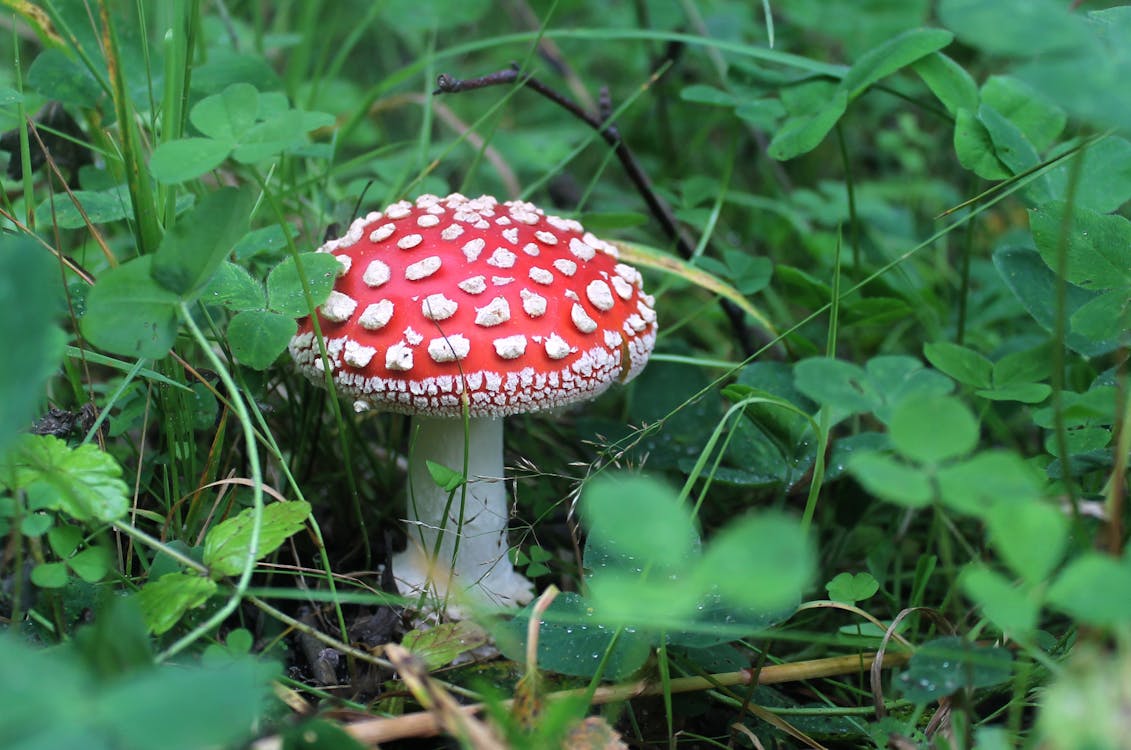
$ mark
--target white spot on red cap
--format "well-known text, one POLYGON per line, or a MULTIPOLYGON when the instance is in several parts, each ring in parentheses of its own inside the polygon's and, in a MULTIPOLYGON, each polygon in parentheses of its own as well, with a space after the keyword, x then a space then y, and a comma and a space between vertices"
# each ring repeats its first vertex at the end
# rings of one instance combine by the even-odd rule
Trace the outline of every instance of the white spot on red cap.
POLYGON ((425 214, 417 217, 417 224, 419 227, 426 228, 437 226, 440 222, 439 217, 433 214, 425 214))
POLYGON ((423 340, 423 336, 411 327, 406 327, 403 333, 404 338, 410 345, 415 346, 420 344, 423 340))
POLYGON ((430 256, 406 267, 405 272, 405 279, 412 281, 419 280, 430 276, 440 269, 442 263, 439 256, 430 256))
POLYGON ((552 246, 558 244, 558 237, 551 232, 543 230, 535 231, 535 237, 544 244, 552 246))
POLYGON ((368 264, 362 278, 365 284, 372 288, 377 288, 389 281, 391 277, 391 272, 389 266, 381 260, 373 260, 368 264))
POLYGON ((540 250, 538 246, 534 243, 527 243, 522 247, 522 251, 526 254, 532 257, 536 257, 540 255, 540 250))
POLYGON ((364 346, 349 338, 345 344, 343 354, 343 360, 346 364, 356 368, 365 368, 371 361, 377 350, 373 347, 364 346))
POLYGON ((464 233, 464 229, 461 225, 453 223, 441 231, 441 239, 448 241, 454 240, 461 236, 464 233))
POLYGON ((332 291, 324 304, 320 308, 322 315, 328 320, 338 323, 346 321, 352 315, 358 304, 356 300, 342 292, 332 291))
POLYGON ((547 309, 547 298, 523 288, 520 293, 524 311, 531 317, 539 317, 545 313, 547 309))
POLYGON ((464 336, 460 334, 455 334, 430 340, 428 347, 429 356, 437 363, 443 363, 461 360, 467 356, 470 350, 470 341, 464 336))
POLYGON ((579 303, 574 303, 571 309, 571 319, 573 323, 579 331, 585 334, 594 332, 598 327, 597 323, 591 318, 579 303))
POLYGON ((441 321, 449 318, 454 315, 458 308, 457 302, 446 297, 441 293, 435 293, 425 297, 422 303, 422 312, 425 318, 435 321, 441 321))
POLYGON ((571 238, 569 247, 572 254, 582 261, 590 261, 596 254, 596 249, 575 237, 571 238))
POLYGON ((499 325, 510 320, 510 313, 509 306, 505 298, 501 297, 496 297, 484 307, 476 309, 475 324, 485 327, 491 327, 499 325))
POLYGON ((571 348, 568 343, 561 337, 555 333, 546 338, 544 346, 545 351, 548 357, 554 360, 559 360, 567 356, 571 353, 571 348))
POLYGON ((571 278, 577 271, 577 264, 573 261, 563 258, 559 258, 553 261, 553 266, 564 275, 571 278))
POLYGON ((476 238, 469 241, 462 246, 462 251, 468 262, 472 262, 476 261, 486 245, 484 238, 476 238))
POLYGON ((406 201, 401 201, 391 205, 385 210, 385 214, 388 218, 396 220, 408 216, 412 210, 412 204, 406 201))
POLYGON ((385 365, 387 369, 395 371, 407 371, 412 369, 413 365, 413 352, 409 347, 399 342, 389 347, 386 351, 385 365))
POLYGON ((460 289, 469 294, 480 294, 485 291, 487 287, 484 275, 477 275, 468 278, 462 281, 457 285, 460 289))
POLYGON ((421 244, 423 240, 422 234, 411 234, 400 238, 397 242, 397 247, 403 250, 411 249, 421 244))
POLYGON ((353 260, 351 256, 346 254, 339 254, 334 256, 341 266, 336 275, 339 277, 346 275, 352 267, 352 262, 353 260))
POLYGON ((529 270, 528 274, 531 280, 543 285, 551 285, 554 280, 554 276, 549 270, 539 267, 533 267, 529 270))
MULTIPOLYGON (((512 244, 517 244, 519 231, 517 227, 512 227, 501 232, 503 238, 512 244)), ((506 217, 501 217, 501 219, 506 217)))
POLYGON ((387 299, 383 299, 376 303, 369 304, 358 319, 359 325, 368 330, 379 330, 389 323, 394 311, 394 307, 393 302, 387 299))
POLYGON ((612 285, 618 296, 622 299, 627 301, 632 297, 634 286, 618 275, 611 278, 612 285))
POLYGON ((369 235, 370 242, 377 243, 384 241, 394 234, 396 228, 393 223, 386 223, 372 231, 369 235))
POLYGON ((611 290, 606 282, 599 280, 593 280, 586 286, 586 294, 587 298, 593 306, 602 311, 608 311, 612 309, 615 303, 611 290))
POLYGON ((518 358, 525 353, 526 345, 527 341, 524 335, 519 334, 506 337, 497 338, 493 342, 495 350, 499 357, 509 360, 518 358))
POLYGON ((511 219, 507 216, 499 216, 495 221, 496 224, 500 226, 508 226, 512 223, 511 219))
POLYGON ((495 249, 491 256, 487 259, 486 263, 494 267, 501 268, 510 268, 514 266, 517 256, 512 252, 502 247, 495 249))

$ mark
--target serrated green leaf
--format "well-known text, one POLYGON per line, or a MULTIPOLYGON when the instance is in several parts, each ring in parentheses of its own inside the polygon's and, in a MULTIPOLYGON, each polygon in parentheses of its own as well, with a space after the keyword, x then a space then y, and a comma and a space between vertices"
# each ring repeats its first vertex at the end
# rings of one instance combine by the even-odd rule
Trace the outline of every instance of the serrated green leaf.
POLYGON ((154 281, 151 275, 153 256, 147 256, 130 261, 103 274, 87 296, 87 312, 81 320, 82 333, 94 345, 123 356, 159 359, 169 351, 177 336, 177 320, 180 298, 154 281))
POLYGON ((205 603, 217 591, 217 584, 211 579, 195 574, 181 572, 167 573, 154 581, 148 582, 136 596, 147 626, 154 634, 159 635, 167 631, 175 625, 187 611, 205 603))
POLYGON ((401 645, 417 657, 423 660, 429 670, 435 670, 449 663, 461 654, 484 645, 488 642, 488 633, 470 620, 443 623, 425 630, 414 630, 406 633, 402 639, 401 645))
POLYGON ((9 468, 14 472, 15 488, 22 488, 28 493, 30 506, 61 511, 78 520, 110 522, 124 516, 129 508, 129 489, 121 478, 121 466, 111 457, 89 443, 72 448, 59 438, 43 435, 23 435, 8 458, 9 468))
MULTIPOLYGON (((294 258, 287 258, 272 270, 267 278, 268 305, 271 310, 297 318, 310 314, 307 305, 294 258)), ((300 257, 314 305, 319 306, 328 298, 341 267, 340 263, 329 253, 302 253, 300 257)))
POLYGON ((188 213, 180 218, 172 228, 166 232, 155 255, 151 271, 154 279, 161 285, 187 301, 195 299, 211 279, 234 245, 246 232, 253 202, 252 191, 224 187, 209 193, 188 213))
MULTIPOLYGON (((254 510, 250 508, 212 528, 205 537, 203 561, 209 567, 213 579, 242 572, 248 556, 252 554, 250 547, 254 521, 254 510)), ((289 537, 303 528, 310 513, 310 505, 303 501, 272 502, 264 506, 258 547, 254 552, 255 559, 259 560, 273 552, 289 537)))
POLYGON ((263 370, 270 366, 286 348, 288 343, 298 329, 296 319, 275 312, 263 310, 246 310, 235 315, 229 323, 227 330, 228 340, 234 356, 243 364, 254 369, 263 370))

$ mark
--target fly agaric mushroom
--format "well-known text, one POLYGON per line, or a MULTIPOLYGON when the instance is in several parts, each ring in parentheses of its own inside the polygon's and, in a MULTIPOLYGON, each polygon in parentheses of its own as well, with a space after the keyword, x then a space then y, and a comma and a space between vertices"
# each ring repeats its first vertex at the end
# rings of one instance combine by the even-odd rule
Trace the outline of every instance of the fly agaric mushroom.
MULTIPOLYGON (((642 370, 654 345, 657 330, 653 297, 642 292, 640 272, 618 260, 616 247, 584 231, 577 221, 547 215, 530 203, 450 195, 445 198, 424 194, 413 203, 402 201, 354 221, 344 237, 327 242, 317 252, 332 253, 342 266, 333 291, 316 313, 337 392, 353 398, 356 409, 380 408, 414 416, 415 439, 409 465, 408 550, 393 557, 393 574, 403 595, 431 592, 443 601, 452 592, 498 607, 524 604, 532 598, 532 584, 512 567, 507 555, 508 503, 503 478, 502 416, 553 408, 596 397, 614 382, 626 382, 642 370), (458 470, 465 465, 465 434, 462 415, 469 414, 466 493, 458 488, 453 497, 429 475, 428 460, 458 470)), ((310 318, 305 318, 288 347, 300 370, 315 383, 325 383, 324 363, 310 318)))

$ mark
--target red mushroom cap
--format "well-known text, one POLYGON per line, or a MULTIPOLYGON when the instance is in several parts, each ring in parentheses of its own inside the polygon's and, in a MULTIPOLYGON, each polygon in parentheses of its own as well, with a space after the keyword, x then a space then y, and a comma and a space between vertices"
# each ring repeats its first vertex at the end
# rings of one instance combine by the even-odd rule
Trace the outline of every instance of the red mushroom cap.
MULTIPOLYGON (((403 413, 461 417, 461 394, 466 393, 471 416, 499 416, 550 408, 597 396, 615 381, 627 382, 643 368, 653 348, 657 329, 653 297, 642 292, 640 272, 618 261, 616 248, 586 232, 577 221, 547 215, 530 203, 514 201, 501 204, 488 195, 473 200, 456 193, 443 198, 425 194, 412 203, 403 201, 354 221, 345 237, 328 242, 317 251, 334 254, 343 267, 330 298, 317 311, 337 390, 354 398, 358 408, 378 407, 403 413)), ((303 318, 289 348, 300 369, 316 383, 324 382, 323 363, 310 319, 303 318)))

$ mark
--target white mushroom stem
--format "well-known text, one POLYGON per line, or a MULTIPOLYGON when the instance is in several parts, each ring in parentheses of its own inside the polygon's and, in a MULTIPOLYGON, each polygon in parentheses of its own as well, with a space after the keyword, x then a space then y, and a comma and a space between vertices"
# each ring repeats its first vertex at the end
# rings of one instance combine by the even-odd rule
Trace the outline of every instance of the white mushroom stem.
POLYGON ((393 572, 401 594, 418 598, 423 592, 431 603, 447 602, 449 612, 459 613, 464 604, 511 607, 531 601, 534 585, 513 569, 507 553, 508 500, 503 475, 503 420, 499 418, 470 419, 467 446, 467 485, 450 492, 437 485, 426 466, 429 460, 460 472, 464 467, 465 435, 463 420, 417 416, 413 422, 413 445, 410 457, 407 520, 408 548, 392 558, 393 572))

